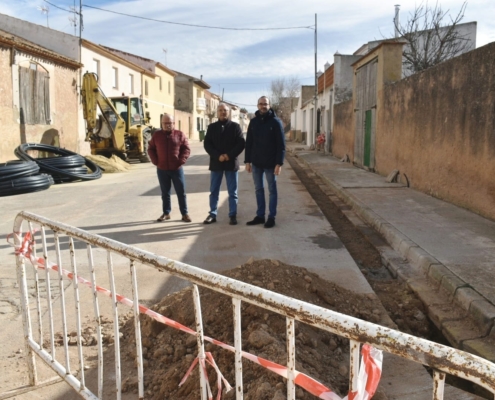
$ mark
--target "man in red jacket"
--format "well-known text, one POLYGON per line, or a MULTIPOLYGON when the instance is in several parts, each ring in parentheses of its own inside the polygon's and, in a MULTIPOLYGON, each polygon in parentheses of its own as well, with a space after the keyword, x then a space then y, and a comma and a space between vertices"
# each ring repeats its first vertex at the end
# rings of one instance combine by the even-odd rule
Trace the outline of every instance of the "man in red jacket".
POLYGON ((192 222, 188 214, 185 187, 185 180, 183 166, 191 153, 187 139, 183 132, 174 129, 174 117, 168 114, 164 114, 161 121, 162 129, 155 132, 149 142, 148 153, 152 163, 157 167, 157 173, 162 195, 162 206, 163 214, 155 221, 160 222, 170 219, 171 205, 171 184, 173 183, 178 199, 180 211, 182 215, 182 221, 187 222, 192 222))

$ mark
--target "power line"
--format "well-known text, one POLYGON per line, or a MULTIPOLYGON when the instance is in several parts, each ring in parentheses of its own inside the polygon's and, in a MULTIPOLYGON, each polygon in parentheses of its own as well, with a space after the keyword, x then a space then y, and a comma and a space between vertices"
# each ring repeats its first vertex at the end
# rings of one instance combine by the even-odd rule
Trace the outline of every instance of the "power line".
POLYGON ((124 13, 101 8, 87 5, 83 4, 84 7, 89 8, 96 9, 102 11, 134 18, 157 22, 176 25, 213 29, 225 30, 248 31, 256 31, 279 30, 304 29, 312 29, 314 25, 306 26, 287 27, 273 28, 240 28, 222 27, 192 24, 176 22, 161 20, 133 15, 124 13))
POLYGON ((71 10, 65 9, 54 4, 47 0, 43 0, 47 3, 54 7, 63 11, 67 11, 65 12, 80 14, 78 13, 73 10, 71 10))

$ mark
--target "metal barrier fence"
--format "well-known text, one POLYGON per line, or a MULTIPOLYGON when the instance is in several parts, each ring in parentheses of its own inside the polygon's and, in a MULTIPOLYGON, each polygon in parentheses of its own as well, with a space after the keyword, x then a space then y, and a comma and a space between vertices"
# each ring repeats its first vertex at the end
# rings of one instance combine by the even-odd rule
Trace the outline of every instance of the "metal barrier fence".
MULTIPOLYGON (((495 395, 495 364, 474 355, 301 301, 145 251, 27 212, 17 214, 14 225, 14 240, 29 372, 29 384, 33 386, 41 385, 37 377, 36 354, 40 358, 85 399, 102 399, 104 383, 101 310, 101 294, 110 297, 114 329, 116 398, 120 400, 122 393, 118 302, 132 307, 134 319, 139 400, 144 398, 143 354, 141 345, 140 312, 168 325, 197 336, 199 366, 203 372, 208 358, 204 350, 204 342, 209 341, 235 353, 235 390, 237 399, 243 399, 242 356, 256 362, 256 357, 242 351, 241 332, 241 302, 248 302, 286 317, 287 366, 279 366, 266 360, 258 359, 259 363, 287 378, 287 399, 295 400, 295 388, 298 384, 320 398, 332 400, 341 398, 309 377, 295 370, 295 357, 296 353, 294 325, 296 320, 350 340, 350 357, 349 398, 365 399, 368 393, 361 392, 363 368, 359 369, 359 356, 361 344, 366 344, 367 353, 363 352, 363 360, 370 360, 370 346, 433 368, 432 399, 443 399, 445 380, 447 373, 474 382, 495 395), (139 304, 136 268, 137 263, 170 273, 192 283, 196 317, 196 332, 168 319, 139 304), (230 346, 203 335, 199 292, 196 285, 230 296, 233 302, 234 322, 234 346, 230 346), (88 305, 80 302, 80 285, 89 287, 92 291, 92 307, 97 328, 98 364, 98 388, 95 395, 87 388, 85 377, 85 359, 81 342, 82 332, 81 309, 88 305), (130 268, 130 299, 117 294, 114 273, 114 257, 124 257, 130 268), (78 367, 73 369, 70 360, 68 317, 72 318, 76 329, 78 367), (96 284, 97 259, 105 259, 108 275, 109 291, 96 284), (63 332, 63 354, 60 361, 56 358, 55 332, 54 321, 60 319, 63 332), (52 279, 57 279, 60 313, 57 318, 52 300, 52 279), (77 273, 80 264, 88 267, 89 281, 77 273), (67 281, 73 286, 73 299, 66 298, 67 281), (33 290, 28 290, 28 273, 33 281, 33 290), (75 257, 81 251, 87 257, 81 261, 75 257), (22 229, 25 220, 29 228, 23 236, 22 229), (70 264, 70 271, 64 270, 62 264, 70 264), (70 302, 74 308, 69 312, 66 308, 70 302), (48 332, 45 332, 44 320, 48 321, 48 332), (38 273, 38 269, 44 270, 44 278, 38 273), (46 310, 41 304, 46 296, 46 310), (36 266, 31 269, 26 269, 26 264, 36 266)), ((213 397, 203 373, 199 373, 202 400, 213 397)), ((379 379, 379 375, 367 379, 379 379)))

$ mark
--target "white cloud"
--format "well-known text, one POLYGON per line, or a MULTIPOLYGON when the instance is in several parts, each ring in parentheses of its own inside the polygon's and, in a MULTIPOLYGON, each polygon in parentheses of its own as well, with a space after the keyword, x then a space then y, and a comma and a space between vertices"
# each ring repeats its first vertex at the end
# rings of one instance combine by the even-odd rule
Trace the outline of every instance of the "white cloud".
MULTIPOLYGON (((91 41, 164 62, 166 57, 162 49, 167 49, 167 63, 169 67, 198 77, 202 74, 206 80, 223 80, 250 79, 257 81, 278 76, 311 77, 314 73, 313 29, 239 31, 196 28, 127 17, 83 6, 84 27, 83 37, 91 41)), ((380 39, 393 33, 394 6, 397 2, 371 2, 367 0, 328 1, 314 0, 294 0, 290 2, 282 0, 240 2, 233 4, 218 0, 187 0, 180 2, 166 2, 152 0, 108 1, 86 0, 84 4, 126 14, 181 23, 236 28, 255 28, 313 26, 318 14, 318 69, 322 69, 326 61, 332 62, 334 52, 349 54, 368 41, 380 39)), ((46 25, 46 17, 36 8, 43 4, 49 7, 49 23, 51 28, 74 34, 74 29, 68 20, 69 14, 40 0, 0 0, 0 12, 41 25, 46 25)), ((478 0, 467 5, 464 22, 478 21, 478 46, 495 40, 495 24, 492 17, 495 13, 495 2, 491 0, 478 0)), ((267 92, 258 88, 238 88, 230 94, 238 101, 245 95, 253 104, 261 92, 267 92)), ((402 0, 400 19, 404 22, 417 4, 418 0, 402 0)), ((443 9, 456 14, 462 4, 463 0, 445 0, 441 2, 443 9)), ((50 0, 54 5, 67 9, 74 5, 74 0, 50 0)))

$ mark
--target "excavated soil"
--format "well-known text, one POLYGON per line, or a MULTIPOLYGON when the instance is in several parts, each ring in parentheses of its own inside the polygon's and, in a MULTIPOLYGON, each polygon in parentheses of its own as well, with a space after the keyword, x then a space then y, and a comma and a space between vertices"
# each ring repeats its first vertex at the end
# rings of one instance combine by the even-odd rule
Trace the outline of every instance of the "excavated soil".
MULTIPOLYGON (((304 268, 285 264, 275 260, 251 260, 245 265, 223 272, 226 276, 313 304, 376 323, 382 319, 382 307, 375 295, 366 296, 358 295, 323 279, 304 268)), ((198 370, 197 366, 182 387, 178 386, 197 354, 196 337, 159 323, 142 314, 141 318, 145 376, 145 397, 149 399, 200 399, 198 370)), ((321 330, 296 322, 296 369, 318 380, 342 396, 347 395, 349 375, 349 341, 321 330)), ((285 318, 248 303, 242 303, 243 350, 280 364, 287 365, 285 318)), ((200 288, 205 335, 231 345, 234 344, 231 299, 216 292, 200 288)), ((263 400, 285 399, 286 387, 283 378, 248 360, 243 360, 244 399, 263 400)), ((165 297, 151 308, 163 315, 195 330, 194 311, 191 288, 165 297)), ((122 329, 123 336, 122 341, 123 354, 127 354, 124 365, 123 385, 123 392, 137 393, 137 383, 135 375, 135 361, 134 322, 130 318, 122 329)), ((213 344, 206 343, 206 351, 211 352, 221 372, 231 385, 235 385, 234 364, 234 354, 213 344)), ((217 391, 217 373, 208 366, 209 381, 215 396, 217 391)), ((317 398, 298 387, 297 399, 312 399, 317 398)), ((224 399, 236 398, 232 390, 222 395, 224 399)))

